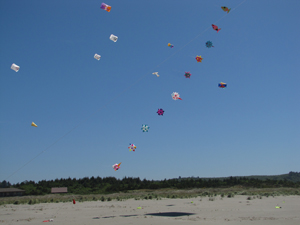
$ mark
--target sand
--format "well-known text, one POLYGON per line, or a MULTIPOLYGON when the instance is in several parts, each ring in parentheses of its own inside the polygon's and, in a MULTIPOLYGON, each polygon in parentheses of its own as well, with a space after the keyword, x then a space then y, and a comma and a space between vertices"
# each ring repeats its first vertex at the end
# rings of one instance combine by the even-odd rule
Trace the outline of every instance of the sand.
POLYGON ((32 205, 14 205, 12 204, 0 206, 0 224, 7 225, 22 224, 39 224, 84 225, 103 224, 108 225, 112 225, 116 224, 121 225, 129 224, 136 225, 176 225, 183 224, 219 225, 223 224, 256 225, 266 224, 267 225, 300 225, 300 196, 284 196, 266 197, 247 200, 248 196, 242 195, 238 195, 231 198, 216 196, 212 202, 212 198, 206 197, 201 197, 185 199, 138 200, 131 199, 123 201, 104 201, 78 202, 74 205, 72 202, 64 203, 44 203, 32 205), (43 223, 43 220, 53 219, 53 222, 43 223), (274 208, 279 205, 282 208, 274 208))

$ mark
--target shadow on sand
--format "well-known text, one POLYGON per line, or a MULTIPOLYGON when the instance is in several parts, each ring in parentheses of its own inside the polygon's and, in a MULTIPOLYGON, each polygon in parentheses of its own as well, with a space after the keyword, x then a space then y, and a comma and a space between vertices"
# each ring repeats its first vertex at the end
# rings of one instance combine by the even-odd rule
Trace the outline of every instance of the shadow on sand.
POLYGON ((128 217, 139 216, 135 214, 136 215, 120 215, 120 217, 128 217))
POLYGON ((158 213, 148 213, 144 215, 155 216, 159 216, 172 217, 187 216, 191 215, 195 215, 195 213, 178 212, 177 212, 162 212, 158 213))
MULTIPOLYGON (((101 217, 104 218, 115 218, 117 216, 104 216, 106 217, 101 217)), ((93 217, 93 219, 94 219, 94 218, 93 217)))

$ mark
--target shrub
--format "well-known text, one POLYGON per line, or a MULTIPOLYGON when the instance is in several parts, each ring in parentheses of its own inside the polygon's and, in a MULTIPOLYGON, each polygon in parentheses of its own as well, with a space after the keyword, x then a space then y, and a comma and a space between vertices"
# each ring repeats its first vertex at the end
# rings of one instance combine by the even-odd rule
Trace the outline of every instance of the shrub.
POLYGON ((232 193, 230 193, 226 196, 229 198, 235 197, 234 196, 234 194, 232 193))

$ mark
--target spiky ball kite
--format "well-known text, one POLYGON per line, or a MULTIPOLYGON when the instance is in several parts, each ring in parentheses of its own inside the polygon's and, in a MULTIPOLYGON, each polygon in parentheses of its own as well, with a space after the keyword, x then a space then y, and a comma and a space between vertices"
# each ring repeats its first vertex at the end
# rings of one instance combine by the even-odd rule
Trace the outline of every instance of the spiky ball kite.
POLYGON ((135 151, 136 147, 134 144, 130 144, 128 148, 130 152, 131 151, 135 151))
POLYGON ((202 57, 197 55, 196 58, 197 62, 202 62, 203 57, 202 59, 202 57))
POLYGON ((175 92, 174 91, 171 95, 173 100, 179 100, 177 99, 182 100, 180 97, 179 93, 175 92))
POLYGON ((206 43, 206 47, 209 48, 214 47, 212 42, 211 41, 207 41, 206 43))
POLYGON ((184 76, 187 78, 190 78, 191 74, 190 72, 185 72, 184 76))
POLYGON ((158 109, 157 113, 159 114, 157 115, 163 115, 164 114, 164 110, 162 109, 158 109))
POLYGON ((142 125, 141 131, 142 130, 144 132, 148 132, 148 131, 150 127, 147 125, 142 125))

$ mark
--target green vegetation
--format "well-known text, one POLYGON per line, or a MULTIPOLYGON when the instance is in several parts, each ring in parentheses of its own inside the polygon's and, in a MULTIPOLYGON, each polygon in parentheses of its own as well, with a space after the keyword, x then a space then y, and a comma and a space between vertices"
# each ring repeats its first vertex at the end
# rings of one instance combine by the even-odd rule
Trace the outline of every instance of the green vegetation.
POLYGON ((225 198, 233 198, 237 195, 245 195, 245 199, 250 200, 257 198, 258 199, 262 199, 270 196, 291 195, 300 195, 300 188, 244 188, 236 186, 237 187, 223 188, 207 188, 185 189, 171 189, 169 188, 153 190, 148 189, 127 191, 126 193, 122 192, 109 194, 94 194, 84 195, 62 194, 53 194, 34 196, 10 197, 4 197, 0 198, 0 205, 13 204, 28 204, 51 203, 65 202, 68 204, 72 204, 72 199, 76 199, 76 202, 93 201, 100 201, 104 202, 111 201, 123 201, 129 199, 148 201, 156 201, 165 198, 180 199, 196 198, 200 201, 207 197, 209 201, 216 201, 220 196, 220 199, 225 198))
MULTIPOLYGON (((103 197, 104 194, 117 193, 128 193, 137 190, 149 190, 149 191, 165 189, 173 190, 202 189, 206 190, 209 188, 224 188, 237 187, 245 190, 240 194, 245 194, 249 193, 248 188, 255 188, 263 189, 270 188, 295 188, 295 194, 299 195, 300 179, 300 172, 290 172, 289 174, 274 176, 270 179, 263 175, 263 179, 253 178, 253 176, 247 177, 212 178, 178 178, 159 181, 149 180, 137 178, 125 177, 122 179, 117 179, 114 177, 98 178, 92 177, 90 178, 86 177, 78 180, 74 178, 50 180, 49 181, 43 180, 38 182, 30 181, 26 181, 12 185, 6 181, 0 182, 0 187, 10 187, 19 188, 25 190, 25 195, 45 195, 50 193, 52 187, 68 187, 68 194, 79 195, 101 195, 101 197, 96 197, 90 200, 100 200, 102 201, 111 199, 103 197)), ((237 194, 237 191, 233 192, 229 192, 213 193, 205 191, 201 191, 202 196, 214 197, 216 194, 230 198, 237 194)), ((138 198, 146 199, 158 198, 158 196, 147 195, 138 198)), ((175 194, 170 194, 166 197, 175 198, 182 197, 175 194)), ((267 193, 265 195, 269 196, 271 194, 267 193)), ((86 200, 81 198, 80 201, 86 200)))

